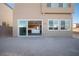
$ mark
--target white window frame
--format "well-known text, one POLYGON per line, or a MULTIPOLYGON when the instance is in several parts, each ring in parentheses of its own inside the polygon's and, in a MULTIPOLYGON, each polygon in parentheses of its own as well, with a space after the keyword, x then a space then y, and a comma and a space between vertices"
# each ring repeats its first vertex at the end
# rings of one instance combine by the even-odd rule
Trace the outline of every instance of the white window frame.
POLYGON ((72 21, 71 19, 48 19, 48 31, 70 31, 72 28, 71 29, 72 21), (53 30, 49 30, 49 26, 50 28, 49 23, 50 20, 54 21, 55 20, 59 21, 58 22, 58 30, 54 30, 53 28, 53 30), (65 22, 68 21, 70 22, 70 28, 66 30, 61 30, 61 21, 64 20, 65 22))
POLYGON ((70 31, 71 30, 71 20, 69 19, 61 19, 59 23, 60 23, 60 27, 59 30, 62 31, 70 31), (66 22, 67 21, 69 21, 70 23, 70 28, 69 29, 61 30, 61 22, 62 20, 66 22))
MULTIPOLYGON (((55 19, 48 19, 48 31, 59 31, 59 20, 55 19), (50 28, 49 23, 50 20, 54 21, 58 21, 58 30, 52 29, 53 30, 49 30, 49 26, 50 28)), ((52 25, 52 27, 53 27, 53 26, 52 25)))
MULTIPOLYGON (((18 37, 27 37, 28 35, 28 31, 27 33, 28 29, 26 26, 27 30, 26 28, 26 35, 21 36, 23 35, 19 35, 19 29, 20 25, 19 27, 18 25, 20 21, 24 21, 29 22, 25 19, 18 19, 17 22, 17 33, 18 37)), ((27 25, 28 27, 28 24, 27 25)))

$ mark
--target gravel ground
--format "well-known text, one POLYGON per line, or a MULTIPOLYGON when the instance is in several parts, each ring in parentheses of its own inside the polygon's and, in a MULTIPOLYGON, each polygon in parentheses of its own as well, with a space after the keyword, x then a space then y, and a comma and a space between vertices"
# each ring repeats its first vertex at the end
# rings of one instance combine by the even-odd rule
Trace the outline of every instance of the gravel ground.
POLYGON ((55 38, 49 37, 51 38, 44 37, 46 38, 41 37, 37 37, 25 38, 14 38, 8 37, 6 38, 0 38, 0 56, 79 56, 79 39, 71 38, 55 38))

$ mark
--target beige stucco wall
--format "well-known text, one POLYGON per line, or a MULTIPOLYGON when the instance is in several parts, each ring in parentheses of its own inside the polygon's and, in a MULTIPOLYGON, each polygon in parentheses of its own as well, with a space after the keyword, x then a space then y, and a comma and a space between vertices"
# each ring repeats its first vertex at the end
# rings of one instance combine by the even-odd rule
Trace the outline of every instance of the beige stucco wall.
POLYGON ((13 26, 13 14, 12 10, 3 3, 0 3, 0 25, 2 25, 2 22, 6 22, 6 23, 10 25, 8 26, 13 26))
MULTIPOLYGON (((52 14, 42 14, 41 11, 42 13, 41 9, 41 5, 37 3, 38 4, 28 4, 30 3, 26 4, 22 3, 24 4, 20 3, 17 3, 19 4, 15 4, 15 8, 13 14, 14 12, 13 17, 13 21, 14 19, 13 24, 14 24, 13 29, 13 36, 17 36, 17 20, 20 19, 27 19, 25 20, 31 19, 31 20, 35 19, 39 20, 37 19, 42 19, 43 23, 43 27, 42 30, 43 28, 42 36, 72 36, 72 31, 71 30, 69 31, 48 31, 48 19, 52 18, 53 20, 53 18, 60 19, 70 19, 72 21, 72 16, 70 12, 68 13, 60 13, 56 14, 58 13, 54 14, 56 13, 52 14)), ((73 22, 71 22, 71 23, 72 23, 73 22)))

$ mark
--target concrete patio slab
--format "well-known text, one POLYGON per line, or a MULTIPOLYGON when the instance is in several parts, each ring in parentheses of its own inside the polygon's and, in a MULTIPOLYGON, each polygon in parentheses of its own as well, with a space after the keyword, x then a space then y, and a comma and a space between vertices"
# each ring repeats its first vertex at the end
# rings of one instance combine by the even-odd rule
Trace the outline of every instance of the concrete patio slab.
POLYGON ((42 38, 44 37, 38 37, 24 38, 20 38, 22 37, 18 38, 9 37, 7 38, 0 38, 0 55, 3 56, 79 56, 79 39, 69 38, 53 38, 51 37, 49 38, 50 37, 46 38, 48 37, 42 38))

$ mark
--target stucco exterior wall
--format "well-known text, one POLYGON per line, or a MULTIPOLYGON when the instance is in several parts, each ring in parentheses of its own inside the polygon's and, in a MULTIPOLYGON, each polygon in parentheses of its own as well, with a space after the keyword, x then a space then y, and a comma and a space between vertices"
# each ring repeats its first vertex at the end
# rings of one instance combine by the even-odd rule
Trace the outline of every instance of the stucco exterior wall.
POLYGON ((0 25, 2 25, 2 22, 7 22, 5 23, 10 25, 8 26, 13 26, 13 13, 11 9, 3 3, 0 3, 0 25))
POLYGON ((5 37, 10 36, 11 37, 12 36, 12 32, 13 20, 13 13, 12 9, 8 7, 5 3, 0 3, 0 37, 4 37, 7 36, 5 37))
POLYGON ((69 13, 60 13, 56 14, 58 13, 54 14, 56 13, 52 14, 44 14, 40 13, 42 12, 40 3, 34 4, 28 4, 30 3, 24 4, 25 3, 21 4, 23 3, 17 3, 19 4, 15 4, 15 8, 13 14, 14 12, 13 17, 13 21, 14 19, 13 24, 14 24, 13 27, 13 36, 16 37, 17 37, 17 20, 20 19, 24 19, 28 20, 31 19, 31 20, 35 19, 39 20, 37 19, 42 19, 43 23, 42 27, 43 25, 42 30, 43 28, 42 32, 42 36, 68 36, 66 37, 71 36, 72 36, 72 30, 68 31, 48 31, 48 19, 52 19, 50 18, 54 19, 52 18, 59 19, 70 19, 71 21, 71 25, 72 23, 72 17, 71 12, 69 13))

